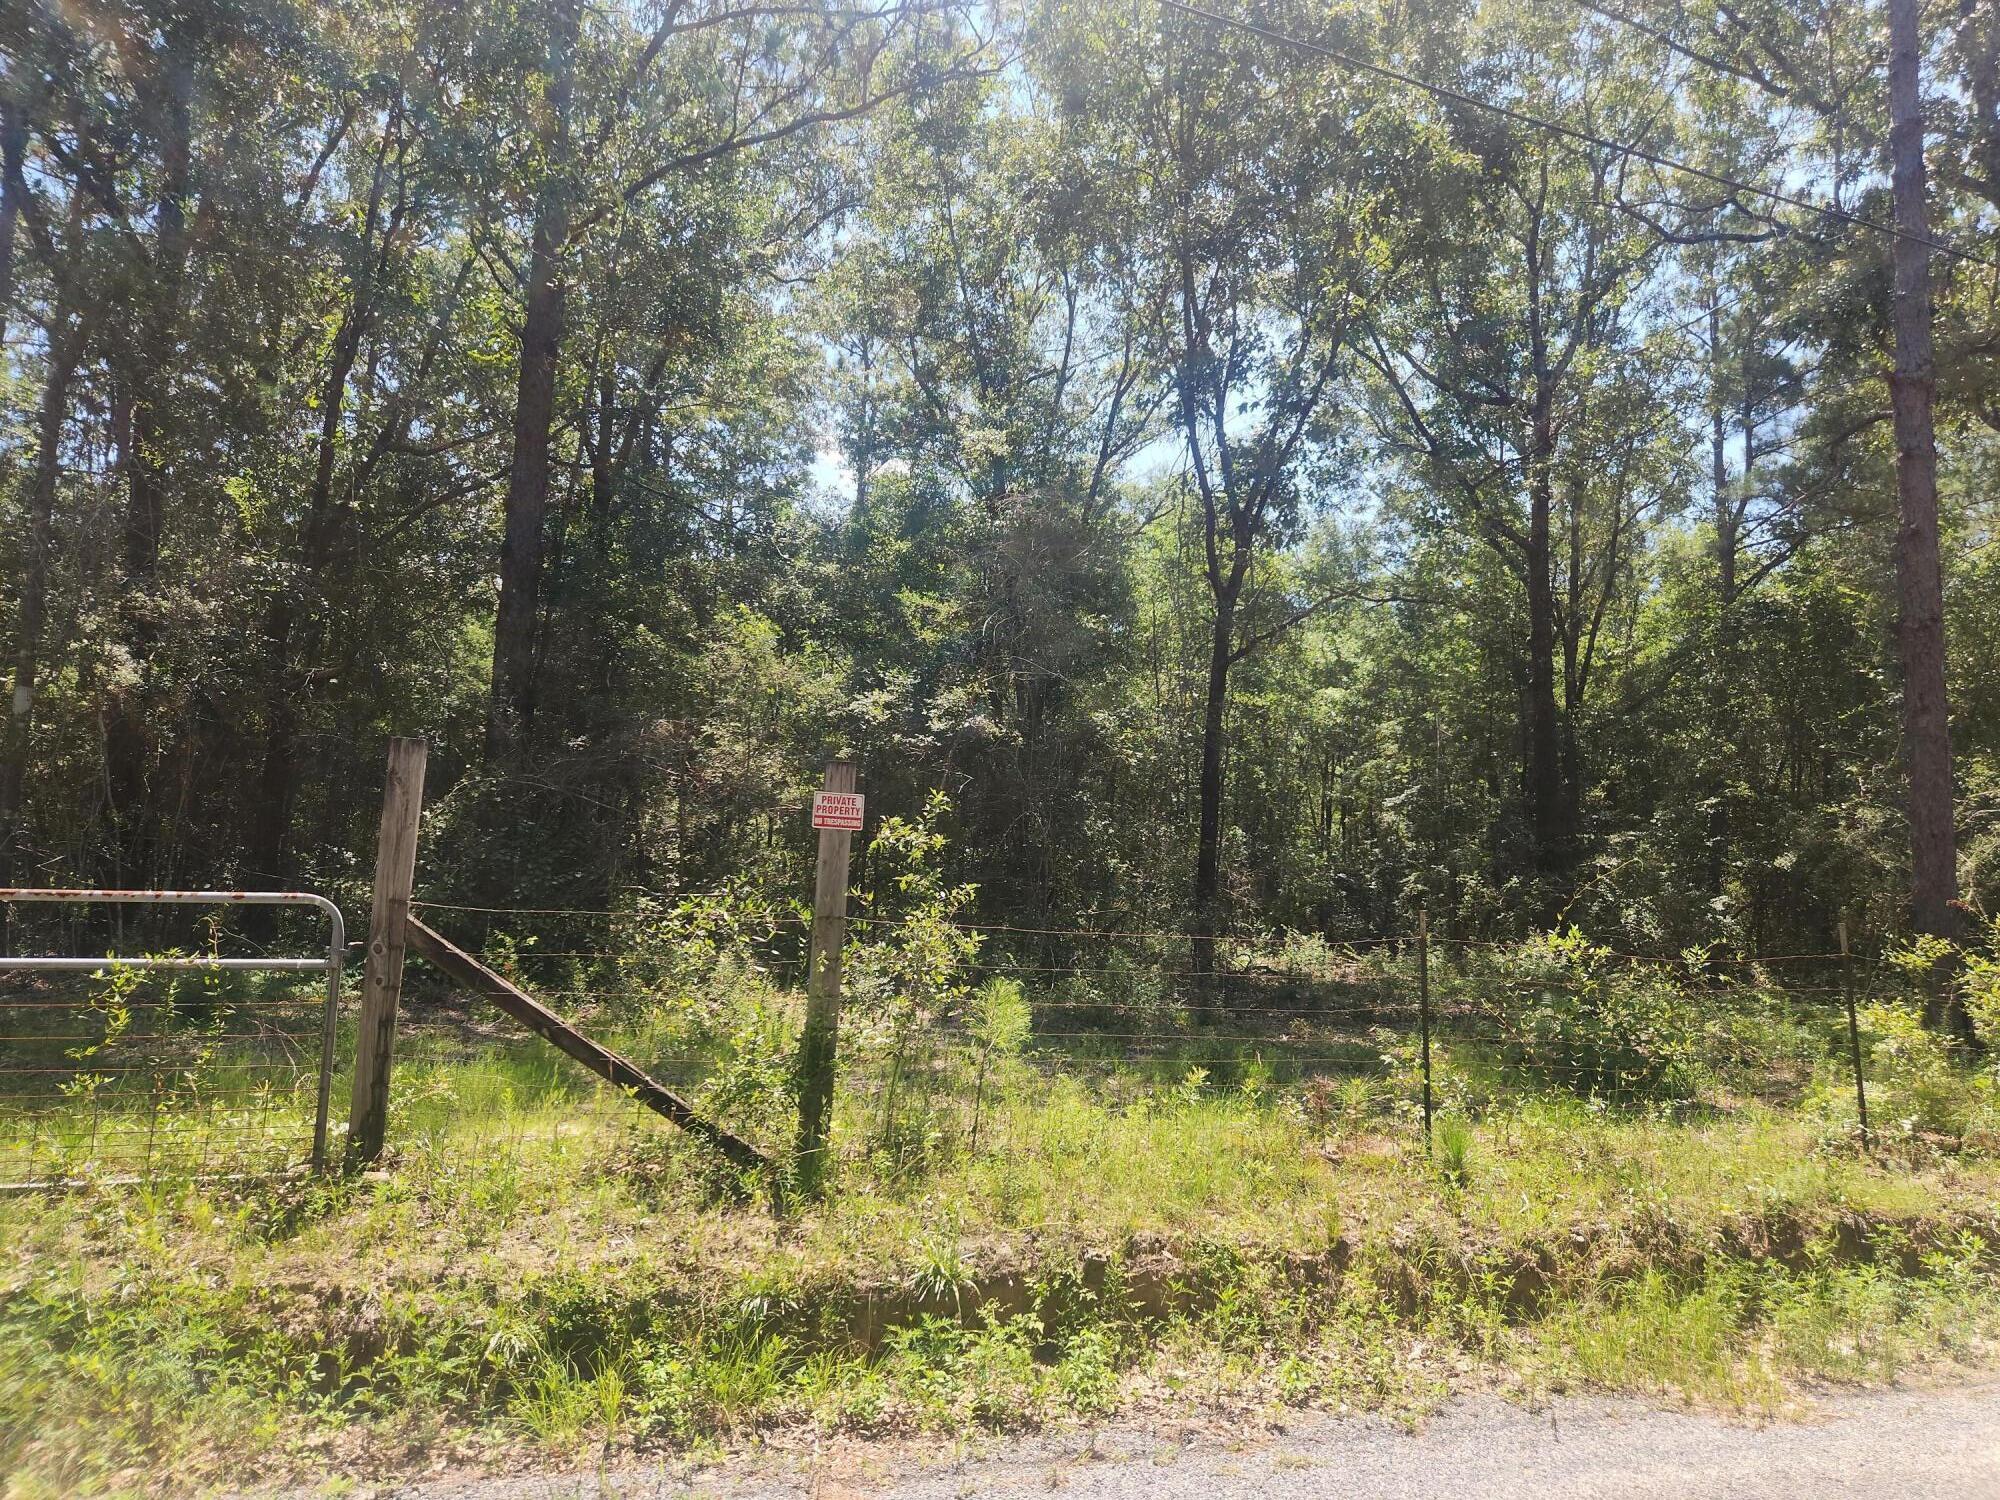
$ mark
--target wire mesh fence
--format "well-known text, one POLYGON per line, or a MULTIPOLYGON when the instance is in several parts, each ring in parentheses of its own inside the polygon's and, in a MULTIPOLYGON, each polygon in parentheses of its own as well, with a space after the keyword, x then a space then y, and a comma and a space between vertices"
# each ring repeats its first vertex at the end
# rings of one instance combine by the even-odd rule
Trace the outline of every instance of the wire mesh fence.
MULTIPOLYGON (((1386 934, 1330 942, 1291 935, 1221 941, 1212 971, 1195 966, 1185 931, 983 923, 935 914, 855 917, 848 923, 837 1150, 849 1158, 975 1140, 1003 1064, 1032 1094, 1070 1085, 1115 1106, 1226 1088, 1293 1100, 1362 1099, 1416 1131, 1427 1050, 1443 1108, 1474 1109, 1498 1098, 1557 1093, 1609 1110, 1699 1111, 1736 1100, 1795 1101, 1815 1078, 1844 1065, 1846 1001, 1897 992, 1896 975, 1832 952, 1647 954, 1534 942, 1386 934), (988 1022, 996 985, 1015 994, 1026 1019, 1021 1036, 997 1049, 988 1022)), ((717 903, 666 909, 507 908, 417 904, 568 1020, 610 1042, 660 1079, 782 1152, 789 1123, 781 1109, 811 923, 800 912, 717 903)), ((466 1011, 416 1000, 414 1056, 433 1095, 524 1101, 545 1086, 563 1096, 559 1109, 500 1109, 507 1139, 587 1134, 630 1119, 614 1089, 536 1069, 533 1044, 466 1011)), ((451 1123, 442 1109, 426 1117, 441 1131, 451 1123)))
POLYGON ((327 1163, 334 1042, 346 936, 338 909, 321 897, 305 893, 5 890, 11 949, 0 961, 0 1188, 47 1187, 129 1178, 261 1176, 327 1163), (113 952, 107 931, 77 924, 73 908, 136 906, 193 909, 192 931, 128 929, 129 940, 153 951, 113 952), (318 947, 313 957, 270 949, 227 920, 233 908, 254 907, 295 912, 275 941, 318 947), (13 919, 19 907, 72 909, 41 924, 13 919))

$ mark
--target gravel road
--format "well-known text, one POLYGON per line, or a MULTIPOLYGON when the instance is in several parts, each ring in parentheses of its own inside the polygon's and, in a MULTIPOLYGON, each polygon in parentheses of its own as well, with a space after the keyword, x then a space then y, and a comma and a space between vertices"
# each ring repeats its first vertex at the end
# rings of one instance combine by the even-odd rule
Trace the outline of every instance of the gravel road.
POLYGON ((1604 1400, 1565 1400, 1531 1411, 1484 1397, 1456 1401, 1413 1434, 1381 1420, 1307 1415, 1277 1429, 1127 1420, 1084 1432, 980 1444, 956 1454, 903 1445, 846 1444, 815 1454, 770 1455, 698 1467, 672 1462, 555 1476, 441 1479, 374 1490, 384 1500, 655 1500, 695 1495, 723 1500, 840 1500, 861 1496, 938 1500, 1057 1494, 1076 1500, 1571 1500, 1713 1500, 1865 1497, 1869 1500, 2000 1500, 2000 1379, 1967 1386, 1823 1398, 1801 1419, 1759 1424, 1604 1400))

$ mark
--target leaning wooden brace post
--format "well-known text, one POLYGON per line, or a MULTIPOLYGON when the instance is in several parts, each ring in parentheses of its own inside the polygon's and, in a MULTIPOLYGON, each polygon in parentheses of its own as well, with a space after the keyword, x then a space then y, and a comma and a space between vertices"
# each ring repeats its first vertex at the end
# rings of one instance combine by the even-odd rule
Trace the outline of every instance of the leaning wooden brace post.
POLYGON ((807 1005, 799 1053, 798 1179, 803 1192, 815 1194, 823 1183, 836 1071, 841 983, 852 833, 861 826, 861 799, 857 794, 857 768, 851 760, 837 759, 826 767, 823 792, 814 799, 813 824, 819 831, 807 991, 807 1005))
POLYGON ((767 1173, 772 1164, 767 1156, 747 1141, 699 1114, 690 1102, 663 1085, 627 1059, 587 1037, 526 992, 456 946, 413 916, 405 923, 408 949, 458 984, 491 1000, 501 1011, 536 1032, 578 1062, 715 1149, 737 1167, 767 1173))
POLYGON ((351 1167, 365 1164, 379 1157, 385 1141, 392 1055, 402 977, 428 746, 422 739, 394 738, 390 744, 381 818, 368 943, 366 952, 346 1159, 351 1167))

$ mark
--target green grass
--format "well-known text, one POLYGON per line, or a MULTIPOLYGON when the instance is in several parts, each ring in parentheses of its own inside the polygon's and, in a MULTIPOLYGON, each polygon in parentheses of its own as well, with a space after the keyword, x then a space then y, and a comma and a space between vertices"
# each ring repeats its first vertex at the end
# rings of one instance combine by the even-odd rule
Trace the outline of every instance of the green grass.
MULTIPOLYGON (((1421 1412, 1468 1378, 1528 1394, 1573 1388, 1641 1391, 1756 1410, 1781 1410, 1800 1380, 1880 1381, 1936 1360, 1982 1364, 1996 1323, 1996 1165, 1978 1152, 1923 1143, 1870 1162, 1855 1151, 1837 1072, 1790 1032, 1764 1047, 1805 1057, 1790 1091, 1751 1091, 1718 1074, 1696 1098, 1621 1110, 1538 1084, 1493 1049, 1440 1037, 1438 1135, 1424 1152, 1407 1058, 1386 1038, 1366 1068, 1323 1078, 1286 1066, 1269 1036, 1239 1038, 1244 1061, 1198 1073, 1188 1059, 1072 1073, 987 1048, 977 1151, 971 1150, 975 1050, 854 1033, 828 1200, 783 1219, 730 1197, 726 1173, 667 1126, 531 1040, 468 1037, 420 1016, 400 1045, 389 1169, 366 1179, 239 1188, 191 1181, 0 1201, 0 1471, 10 1497, 147 1490, 332 1469, 388 1470, 437 1453, 728 1442, 768 1422, 949 1431, 1088 1418, 1144 1387, 1152 1401, 1237 1397, 1421 1412)), ((775 1142, 783 1133, 782 1026, 734 1017, 730 1048, 657 1015, 599 1028, 642 1063, 700 1055, 686 1082, 740 1127, 775 1142)), ((1931 1070, 1922 1089, 1981 1109, 1978 1079, 1931 1070)))
POLYGON ((0 1184, 114 1175, 268 1172, 305 1161, 312 1141, 323 1010, 318 993, 291 980, 225 985, 214 972, 115 970, 106 975, 42 977, 5 985, 0 1002, 0 1184))

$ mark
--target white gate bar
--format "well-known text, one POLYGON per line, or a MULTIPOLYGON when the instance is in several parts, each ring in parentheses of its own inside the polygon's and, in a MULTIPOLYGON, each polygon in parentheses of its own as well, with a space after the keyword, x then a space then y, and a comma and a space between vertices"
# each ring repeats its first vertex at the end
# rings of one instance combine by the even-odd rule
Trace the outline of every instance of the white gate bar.
POLYGON ((319 909, 329 918, 330 932, 326 958, 258 958, 37 956, 0 958, 0 971, 93 971, 107 968, 303 972, 325 972, 326 978, 312 1160, 313 1169, 325 1171, 331 1082, 342 971, 346 944, 344 919, 337 905, 321 894, 304 892, 141 890, 35 888, 0 888, 0 904, 27 902, 31 903, 306 906, 319 909))
POLYGON ((107 955, 103 957, 52 956, 0 957, 0 971, 93 971, 115 969, 230 970, 319 972, 329 969, 329 960, 322 958, 233 958, 190 956, 127 956, 107 955))

